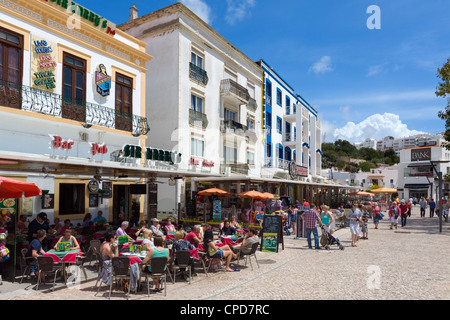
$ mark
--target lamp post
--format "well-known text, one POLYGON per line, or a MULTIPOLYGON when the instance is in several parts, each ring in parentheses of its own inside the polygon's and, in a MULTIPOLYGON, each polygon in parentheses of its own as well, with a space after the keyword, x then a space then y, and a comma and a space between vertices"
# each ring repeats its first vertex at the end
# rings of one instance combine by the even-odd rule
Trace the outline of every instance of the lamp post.
POLYGON ((439 169, 439 172, 437 171, 435 163, 436 164, 442 163, 446 163, 450 162, 450 161, 431 161, 430 159, 431 166, 432 166, 434 171, 438 177, 438 181, 439 185, 438 184, 439 190, 439 232, 442 232, 442 224, 443 206, 442 202, 443 194, 442 189, 443 177, 442 173, 439 169))

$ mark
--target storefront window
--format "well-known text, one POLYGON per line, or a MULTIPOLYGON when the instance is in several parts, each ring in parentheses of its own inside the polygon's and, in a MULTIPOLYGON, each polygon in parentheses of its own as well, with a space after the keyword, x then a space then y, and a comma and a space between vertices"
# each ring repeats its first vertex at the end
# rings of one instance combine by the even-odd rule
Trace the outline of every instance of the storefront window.
POLYGON ((60 183, 59 211, 59 215, 84 214, 85 208, 85 191, 86 187, 85 184, 72 184, 60 183))

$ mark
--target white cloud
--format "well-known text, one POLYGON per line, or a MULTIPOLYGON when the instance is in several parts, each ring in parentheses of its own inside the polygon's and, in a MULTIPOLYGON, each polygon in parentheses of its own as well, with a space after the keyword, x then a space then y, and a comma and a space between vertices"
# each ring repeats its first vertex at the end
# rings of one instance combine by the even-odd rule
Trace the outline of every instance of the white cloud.
POLYGON ((316 62, 309 68, 309 72, 312 72, 316 74, 324 74, 324 73, 332 71, 331 58, 330 56, 323 56, 320 60, 316 62))
POLYGON ((180 2, 181 2, 193 12, 201 19, 207 24, 211 24, 211 9, 204 1, 200 0, 180 0, 180 2))
POLYGON ((370 116, 359 123, 349 122, 343 127, 334 130, 333 135, 335 140, 340 139, 345 139, 352 143, 364 141, 367 138, 372 138, 380 140, 388 135, 398 138, 423 133, 423 132, 408 129, 406 124, 402 123, 398 115, 390 113, 381 114, 377 113, 370 116))
POLYGON ((239 21, 243 20, 244 18, 250 14, 249 9, 253 7, 255 4, 255 0, 243 0, 239 1, 231 0, 227 0, 227 13, 225 18, 227 22, 228 23, 232 25, 239 21))
POLYGON ((367 77, 371 77, 376 75, 382 72, 383 70, 383 65, 376 65, 372 66, 369 66, 369 70, 367 76, 367 77))
POLYGON ((349 106, 342 106, 338 108, 341 113, 343 118, 348 121, 349 120, 352 118, 351 109, 351 107, 349 106))

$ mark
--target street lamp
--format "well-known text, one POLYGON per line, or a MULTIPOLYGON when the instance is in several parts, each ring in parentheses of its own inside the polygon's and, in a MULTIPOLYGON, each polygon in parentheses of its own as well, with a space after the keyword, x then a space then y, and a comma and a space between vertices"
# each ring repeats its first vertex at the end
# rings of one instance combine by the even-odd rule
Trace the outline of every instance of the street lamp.
POLYGON ((443 192, 442 187, 443 179, 442 172, 440 171, 438 172, 436 168, 435 164, 446 163, 450 162, 450 161, 446 160, 432 161, 430 159, 430 163, 433 168, 433 169, 438 177, 439 189, 439 232, 442 232, 442 223, 443 207, 442 200, 443 196, 443 192))

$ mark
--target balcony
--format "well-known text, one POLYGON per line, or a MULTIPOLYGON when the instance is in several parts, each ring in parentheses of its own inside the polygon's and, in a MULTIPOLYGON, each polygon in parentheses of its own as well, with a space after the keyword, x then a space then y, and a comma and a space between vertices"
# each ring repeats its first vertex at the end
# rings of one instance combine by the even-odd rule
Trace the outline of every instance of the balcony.
POLYGON ((430 178, 434 176, 434 173, 432 167, 425 167, 423 168, 405 168, 404 171, 404 177, 428 177, 430 178))
POLYGON ((222 95, 227 96, 231 96, 237 98, 242 104, 246 104, 250 101, 250 96, 247 89, 231 79, 223 79, 225 80, 221 80, 220 89, 221 96, 222 95))
POLYGON ((190 63, 189 66, 189 74, 190 78, 195 80, 207 86, 208 80, 207 72, 201 68, 192 63, 190 63))
POLYGON ((246 163, 228 162, 222 162, 220 166, 220 170, 221 174, 223 174, 227 175, 228 173, 242 175, 248 175, 249 167, 250 166, 246 163))
POLYGON ((228 131, 232 131, 236 134, 244 136, 246 131, 248 130, 248 127, 233 120, 222 120, 221 123, 221 132, 223 133, 227 133, 228 131))
POLYGON ((192 125, 201 126, 205 130, 208 125, 207 115, 203 113, 196 111, 192 109, 189 109, 189 124, 192 125))
POLYGON ((26 86, 0 80, 0 106, 4 106, 47 115, 59 118, 63 118, 78 121, 88 126, 95 125, 131 132, 135 136, 144 135, 148 133, 150 129, 145 117, 120 112, 110 108, 95 104, 73 99, 64 98, 60 95, 26 86))

